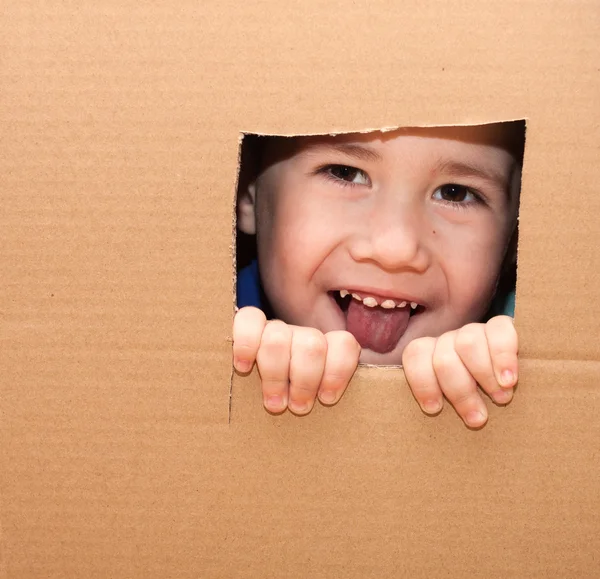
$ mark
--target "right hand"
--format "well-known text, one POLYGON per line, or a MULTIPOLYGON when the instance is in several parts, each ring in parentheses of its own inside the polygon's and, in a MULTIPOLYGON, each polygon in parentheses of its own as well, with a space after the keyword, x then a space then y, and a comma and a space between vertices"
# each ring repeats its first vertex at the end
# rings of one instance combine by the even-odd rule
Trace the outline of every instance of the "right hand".
POLYGON ((261 380, 264 406, 271 413, 280 413, 289 408, 295 415, 309 414, 317 396, 323 405, 333 405, 339 401, 355 371, 359 362, 360 347, 353 335, 346 331, 334 331, 324 334, 317 329, 290 325, 278 320, 267 321, 264 313, 256 307, 243 307, 236 313, 233 326, 233 351, 234 367, 239 373, 248 374, 256 361, 261 380))

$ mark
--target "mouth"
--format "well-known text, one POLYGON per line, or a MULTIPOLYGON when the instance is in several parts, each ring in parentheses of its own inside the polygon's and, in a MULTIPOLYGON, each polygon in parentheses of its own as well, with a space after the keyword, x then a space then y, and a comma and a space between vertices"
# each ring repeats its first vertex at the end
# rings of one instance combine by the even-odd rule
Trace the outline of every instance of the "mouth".
POLYGON ((410 321, 424 311, 426 307, 412 298, 397 296, 385 296, 349 289, 341 289, 328 292, 345 317, 347 331, 351 332, 362 347, 383 354, 392 352, 406 331, 410 321))
POLYGON ((367 294, 364 292, 359 292, 343 289, 329 292, 338 306, 344 313, 348 311, 351 301, 354 300, 362 304, 368 308, 380 308, 385 310, 404 309, 408 311, 411 317, 424 311, 425 307, 417 302, 401 298, 390 298, 367 294))

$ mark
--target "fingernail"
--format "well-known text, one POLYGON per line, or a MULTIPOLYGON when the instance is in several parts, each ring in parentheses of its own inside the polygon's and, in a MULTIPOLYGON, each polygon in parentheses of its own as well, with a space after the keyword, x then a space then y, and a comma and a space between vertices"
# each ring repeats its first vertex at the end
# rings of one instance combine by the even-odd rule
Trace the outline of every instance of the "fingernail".
POLYGON ((504 404, 509 403, 513 396, 513 390, 499 390, 493 394, 493 398, 497 403, 504 404))
POLYGON ((265 405, 269 410, 274 411, 279 411, 283 409, 284 405, 282 397, 277 395, 272 395, 267 397, 265 401, 265 405))
POLYGON ((514 374, 511 370, 507 369, 506 369, 502 371, 500 384, 502 385, 500 386, 512 386, 514 383, 515 379, 514 374))
POLYGON ((487 419, 486 415, 482 412, 478 410, 473 410, 468 413, 465 420, 468 426, 477 427, 483 425, 487 419))
POLYGON ((429 414, 434 414, 440 411, 442 407, 441 401, 437 400, 428 400, 423 403, 422 407, 425 412, 429 414))
POLYGON ((308 412, 310 408, 309 404, 305 402, 291 402, 289 405, 290 410, 295 413, 298 414, 304 414, 308 412))
POLYGON ((325 391, 320 392, 319 397, 319 398, 323 403, 327 404, 331 404, 335 402, 336 398, 337 397, 335 392, 327 390, 325 391))
POLYGON ((234 361, 234 367, 236 368, 238 372, 242 373, 246 373, 250 371, 252 366, 251 362, 242 359, 236 358, 234 361))

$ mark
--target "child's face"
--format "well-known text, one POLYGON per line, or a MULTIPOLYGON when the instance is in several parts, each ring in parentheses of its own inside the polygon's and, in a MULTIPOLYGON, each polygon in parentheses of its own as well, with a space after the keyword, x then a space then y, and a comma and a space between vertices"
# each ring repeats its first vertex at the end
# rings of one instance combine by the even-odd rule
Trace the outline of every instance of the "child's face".
POLYGON ((510 135, 504 125, 485 126, 398 130, 393 133, 278 139, 266 147, 264 168, 239 201, 239 227, 248 234, 256 232, 260 273, 263 287, 277 318, 291 324, 316 328, 324 332, 348 329, 362 345, 361 363, 400 364, 403 348, 414 338, 438 335, 482 319, 490 304, 516 220, 520 169, 508 146, 510 135))

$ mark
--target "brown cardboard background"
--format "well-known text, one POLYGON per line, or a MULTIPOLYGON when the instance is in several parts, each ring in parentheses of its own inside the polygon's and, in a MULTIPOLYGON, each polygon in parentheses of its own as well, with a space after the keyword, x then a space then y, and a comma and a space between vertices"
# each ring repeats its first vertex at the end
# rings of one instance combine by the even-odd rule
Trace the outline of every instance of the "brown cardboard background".
POLYGON ((234 416, 232 427, 207 427, 158 418, 147 424, 108 424, 101 413, 66 430, 64 425, 32 429, 26 422, 14 431, 19 436, 3 454, 8 468, 3 471, 3 517, 8 577, 463 577, 595 577, 597 569, 599 501, 597 479, 599 427, 597 417, 596 363, 528 362, 523 363, 523 383, 536 385, 515 400, 514 408, 492 411, 493 425, 477 433, 459 427, 451 412, 432 420, 418 414, 404 383, 392 381, 391 374, 373 386, 391 395, 383 405, 366 385, 351 389, 339 408, 328 412, 319 408, 308 420, 276 419, 259 411, 257 390, 243 389, 234 416), (573 396, 565 398, 554 386, 568 383, 573 396))
POLYGON ((595 577, 600 533, 598 388, 598 283, 599 83, 598 61, 599 2, 547 2, 378 2, 277 4, 273 2, 103 2, 15 3, 4 8, 1 24, 0 91, 0 369, 1 577, 361 577, 368 576, 595 577), (401 125, 474 123, 526 117, 528 128, 522 203, 517 319, 522 345, 523 369, 518 397, 508 409, 492 409, 490 425, 477 434, 465 430, 449 410, 433 421, 419 414, 400 376, 389 370, 361 370, 341 406, 302 419, 269 417, 259 407, 256 379, 234 379, 231 424, 229 418, 231 304, 231 219, 239 132, 285 133, 342 131, 401 125))

